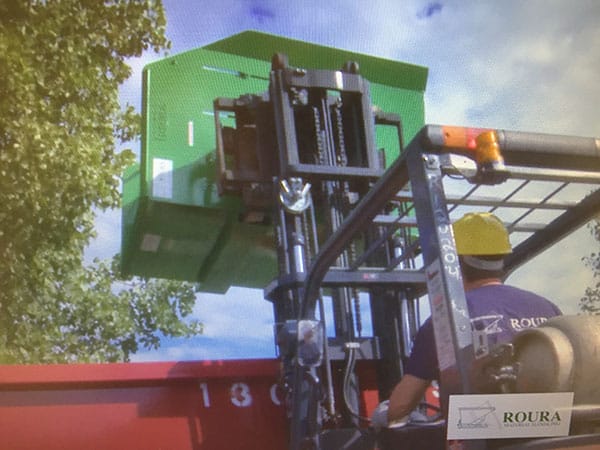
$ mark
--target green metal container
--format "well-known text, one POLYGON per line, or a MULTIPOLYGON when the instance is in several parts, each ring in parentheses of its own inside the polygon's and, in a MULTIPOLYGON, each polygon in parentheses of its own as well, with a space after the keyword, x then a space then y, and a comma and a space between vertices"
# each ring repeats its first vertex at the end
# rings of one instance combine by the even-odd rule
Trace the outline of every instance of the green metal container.
MULTIPOLYGON (((405 140, 409 141, 424 124, 424 93, 427 75, 426 68, 251 31, 247 31, 201 48, 170 57, 147 65, 143 73, 143 122, 141 162, 126 172, 123 187, 122 265, 125 274, 200 282, 203 290, 210 292, 225 292, 231 285, 262 288, 277 275, 275 245, 272 226, 239 222, 241 203, 237 197, 218 195, 216 183, 214 101, 217 97, 236 98, 246 93, 257 94, 267 91, 271 57, 276 52, 287 53, 291 65, 297 67, 339 70, 346 61, 358 61, 361 75, 370 81, 372 102, 383 111, 397 113, 402 117, 405 140)), ((386 159, 388 166, 398 155, 399 149, 395 137, 381 127, 377 127, 377 147, 386 149, 386 159)))

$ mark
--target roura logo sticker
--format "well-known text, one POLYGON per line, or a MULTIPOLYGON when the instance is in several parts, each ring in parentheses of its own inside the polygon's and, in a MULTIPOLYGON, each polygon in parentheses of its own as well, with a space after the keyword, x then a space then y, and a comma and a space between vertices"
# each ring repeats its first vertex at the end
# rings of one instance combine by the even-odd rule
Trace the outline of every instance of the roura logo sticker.
POLYGON ((553 393, 539 394, 458 395, 450 396, 448 420, 448 439, 478 439, 565 436, 569 433, 573 398, 573 393, 553 393))

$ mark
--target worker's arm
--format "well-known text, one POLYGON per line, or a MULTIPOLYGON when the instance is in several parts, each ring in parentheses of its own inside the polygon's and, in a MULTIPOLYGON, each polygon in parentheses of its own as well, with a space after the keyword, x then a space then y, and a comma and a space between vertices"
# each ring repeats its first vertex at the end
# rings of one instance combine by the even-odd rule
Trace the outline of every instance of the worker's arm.
POLYGON ((389 400, 388 421, 390 423, 401 419, 415 409, 424 396, 426 390, 431 381, 419 378, 409 374, 405 374, 393 390, 389 400))
POLYGON ((382 428, 402 419, 414 410, 423 397, 431 379, 437 378, 437 360, 432 322, 429 318, 418 331, 413 344, 413 348, 406 367, 406 373, 394 389, 388 401, 382 402, 375 410, 371 418, 371 422, 374 428, 382 428))
POLYGON ((389 403, 388 418, 389 423, 401 419, 415 409, 415 408, 422 399, 427 388, 432 380, 439 377, 437 366, 437 357, 433 326, 431 319, 427 319, 423 325, 418 331, 414 341, 413 346, 409 360, 407 361, 405 374, 392 392, 389 403))

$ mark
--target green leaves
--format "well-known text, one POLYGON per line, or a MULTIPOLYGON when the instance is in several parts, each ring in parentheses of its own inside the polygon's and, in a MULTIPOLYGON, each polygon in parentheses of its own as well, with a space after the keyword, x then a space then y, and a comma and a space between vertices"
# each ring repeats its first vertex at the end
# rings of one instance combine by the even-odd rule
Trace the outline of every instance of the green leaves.
POLYGON ((133 160, 132 151, 116 152, 116 143, 129 142, 139 134, 140 121, 132 107, 121 110, 118 100, 118 86, 132 73, 125 60, 148 49, 159 51, 170 47, 165 35, 165 17, 161 2, 152 0, 25 0, 17 2, 0 1, 0 196, 0 361, 37 362, 85 360, 95 361, 127 359, 140 342, 155 345, 157 333, 193 333, 199 331, 199 324, 181 322, 190 303, 189 287, 158 281, 135 281, 137 289, 115 291, 116 272, 101 264, 92 269, 82 268, 82 252, 93 234, 94 208, 105 209, 120 206, 119 176, 133 160))
MULTIPOLYGON (((582 312, 589 314, 600 314, 600 280, 594 286, 587 287, 583 298, 581 298, 579 306, 582 312)), ((596 279, 600 279, 600 253, 594 252, 587 257, 583 258, 584 264, 591 269, 596 279)), ((588 226, 592 234, 596 240, 600 241, 600 219, 595 219, 588 226)))
MULTIPOLYGON (((160 336, 186 337, 201 333, 202 327, 197 320, 186 320, 195 301, 193 284, 160 280, 120 279, 118 261, 116 256, 111 262, 97 262, 94 266, 70 274, 63 283, 57 286, 57 301, 53 303, 39 303, 31 305, 28 311, 31 323, 37 323, 36 327, 27 327, 34 337, 35 346, 23 346, 32 360, 45 362, 102 361, 127 361, 140 345, 146 348, 157 348, 160 336)), ((21 356, 14 353, 13 358, 21 356)))

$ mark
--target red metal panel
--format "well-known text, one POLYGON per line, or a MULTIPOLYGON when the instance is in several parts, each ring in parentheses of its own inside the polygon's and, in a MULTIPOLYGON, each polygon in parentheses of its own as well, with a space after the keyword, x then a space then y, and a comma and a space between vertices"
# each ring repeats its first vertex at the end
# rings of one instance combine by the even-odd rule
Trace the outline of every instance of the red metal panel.
MULTIPOLYGON (((282 393, 278 391, 279 363, 275 360, 231 360, 186 362, 112 364, 0 366, 0 449, 37 450, 114 450, 226 450, 283 449, 287 447, 288 429, 282 393)), ((359 361, 356 367, 361 387, 361 414, 368 415, 378 402, 373 361, 359 361)), ((342 364, 333 364, 333 373, 336 386, 341 386, 342 364)))
POLYGON ((278 366, 275 360, 247 360, 241 361, 214 361, 202 362, 35 366, 0 366, 0 426, 1 448, 30 450, 133 449, 200 450, 285 448, 288 434, 285 413, 276 392, 278 366))

